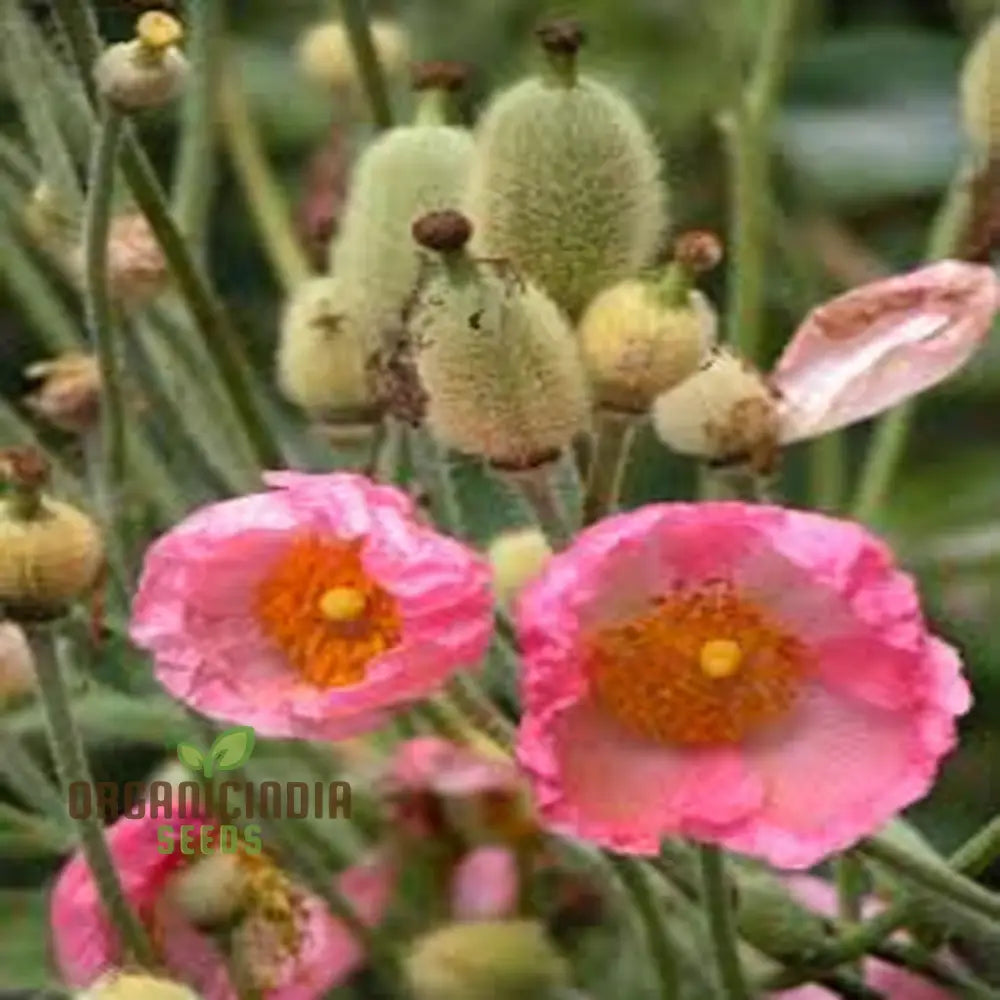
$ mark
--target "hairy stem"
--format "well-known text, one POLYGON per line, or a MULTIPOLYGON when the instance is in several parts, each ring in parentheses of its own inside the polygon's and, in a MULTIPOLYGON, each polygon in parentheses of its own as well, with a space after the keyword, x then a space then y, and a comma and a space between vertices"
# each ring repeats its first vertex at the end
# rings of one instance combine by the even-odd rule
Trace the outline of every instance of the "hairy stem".
MULTIPOLYGON (((52 755, 64 794, 68 799, 70 786, 79 783, 93 785, 81 738, 72 713, 62 665, 57 654, 55 634, 51 626, 36 626, 31 629, 30 638, 35 661, 39 693, 41 698, 52 755)), ((96 814, 89 812, 86 816, 75 820, 83 854, 93 878, 106 914, 120 936, 126 960, 131 959, 150 968, 156 964, 156 956, 145 930, 126 899, 106 841, 102 822, 96 814)))
POLYGON ((616 510, 621 498, 636 432, 637 419, 631 415, 609 412, 603 412, 598 415, 596 450, 590 466, 584 505, 584 523, 589 524, 616 510))

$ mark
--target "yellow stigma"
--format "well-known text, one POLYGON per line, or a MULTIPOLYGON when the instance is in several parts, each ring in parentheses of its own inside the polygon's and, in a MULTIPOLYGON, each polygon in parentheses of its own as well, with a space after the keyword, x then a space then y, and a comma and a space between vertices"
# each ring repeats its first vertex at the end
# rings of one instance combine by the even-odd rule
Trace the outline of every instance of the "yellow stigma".
POLYGON ((136 36, 145 49, 155 52, 162 51, 179 42, 183 36, 183 28, 180 22, 169 14, 161 11, 147 11, 138 20, 136 24, 136 36))
POLYGON ((357 621, 364 614, 367 604, 367 598, 361 590, 351 587, 335 587, 324 592, 319 603, 319 609, 323 616, 332 622, 339 623, 345 623, 357 621))
POLYGON ((711 679, 726 679, 737 673, 743 661, 743 650, 737 642, 729 639, 713 639, 707 641, 702 645, 699 656, 699 666, 704 675, 711 679))

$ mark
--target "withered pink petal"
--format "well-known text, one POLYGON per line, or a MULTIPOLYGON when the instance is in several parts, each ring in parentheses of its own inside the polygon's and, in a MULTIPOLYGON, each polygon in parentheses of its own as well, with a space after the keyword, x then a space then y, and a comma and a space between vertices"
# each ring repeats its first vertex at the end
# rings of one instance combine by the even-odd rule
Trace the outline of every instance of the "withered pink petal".
POLYGON ((937 384, 961 368, 981 344, 1000 306, 1000 279, 990 267, 947 260, 898 276, 864 285, 830 301, 811 312, 793 336, 771 375, 771 383, 781 396, 781 437, 783 444, 813 437, 868 419, 937 384))

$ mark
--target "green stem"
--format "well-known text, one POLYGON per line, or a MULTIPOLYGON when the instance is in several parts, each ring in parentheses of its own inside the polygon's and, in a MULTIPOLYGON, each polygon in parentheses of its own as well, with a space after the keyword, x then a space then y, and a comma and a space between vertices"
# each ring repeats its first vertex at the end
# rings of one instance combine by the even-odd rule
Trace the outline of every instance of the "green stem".
POLYGON ((671 937, 669 925, 664 915, 662 902, 656 896, 650 871, 641 863, 630 857, 613 857, 612 863, 621 883, 627 891, 645 932, 647 949, 658 980, 657 997, 661 1000, 676 1000, 680 995, 680 978, 678 964, 671 937))
MULTIPOLYGON (((150 163, 130 127, 126 126, 120 156, 124 174, 140 209, 147 219, 159 243, 182 296, 202 334, 207 351, 223 377, 234 407, 263 467, 276 467, 281 464, 281 452, 277 441, 261 414, 254 397, 252 372, 240 339, 210 284, 199 268, 169 210, 164 193, 150 163)), ((89 96, 94 99, 92 67, 103 45, 89 9, 73 0, 53 0, 53 6, 66 35, 80 76, 89 96)))
POLYGON ((1000 895, 991 892, 958 873, 925 861, 882 838, 874 837, 863 842, 857 847, 857 851, 920 886, 974 912, 994 920, 1000 920, 1000 895))
POLYGON ((729 888, 726 877, 723 853, 717 846, 704 844, 698 846, 704 906, 706 910, 713 947, 723 993, 728 1000, 751 1000, 738 953, 738 946, 729 888))
MULTIPOLYGON (((876 515, 889 492, 902 460, 908 439, 916 406, 916 396, 898 406, 880 419, 871 440, 859 478, 852 508, 852 518, 869 523, 876 515)), ((970 170, 963 163, 955 174, 931 228, 926 257, 930 261, 948 257, 960 243, 967 226, 971 209, 970 170)))
MULTIPOLYGON (((54 632, 52 626, 36 626, 31 629, 30 638, 36 666, 38 686, 43 707, 52 755, 64 794, 68 797, 70 787, 77 783, 93 784, 79 731, 72 713, 62 665, 57 654, 54 632)), ((95 812, 89 812, 86 816, 75 820, 84 857, 90 870, 107 916, 120 935, 127 962, 131 959, 146 967, 153 967, 157 960, 145 930, 126 899, 106 841, 103 824, 95 812)))
POLYGON ((392 127, 393 120, 385 78, 373 42, 365 0, 341 0, 342 16, 349 40, 362 80, 376 126, 381 129, 392 127))
POLYGON ((190 4, 186 8, 189 40, 185 50, 192 68, 186 88, 182 114, 180 147, 176 164, 173 198, 174 213, 180 229, 192 247, 203 253, 215 173, 214 149, 215 103, 220 67, 220 51, 224 28, 224 3, 210 1, 190 4))
POLYGON ((846 473, 846 443, 843 433, 835 432, 821 436, 811 444, 809 453, 810 467, 810 489, 813 508, 833 514, 840 509, 844 492, 846 473))
MULTIPOLYGON (((860 860, 852 853, 845 853, 837 859, 834 866, 836 881, 838 918, 848 929, 858 925, 863 918, 862 907, 866 887, 864 869, 860 860)), ((852 970, 859 974, 863 971, 859 967, 852 970)))
POLYGON ((749 360, 760 362, 766 250, 770 203, 770 131, 774 108, 788 59, 797 0, 770 0, 755 66, 737 109, 727 120, 726 127, 730 159, 732 218, 730 238, 733 302, 729 317, 729 338, 749 360))
POLYGON ((1000 854, 1000 816, 998 816, 976 833, 948 858, 950 866, 968 876, 975 877, 987 869, 1000 854))
POLYGON ((553 482, 554 463, 550 463, 534 469, 514 472, 504 472, 505 476, 518 488, 532 510, 543 532, 556 549, 564 547, 571 541, 571 532, 566 514, 553 482))
POLYGON ((89 336, 99 364, 101 377, 101 444, 100 465, 102 474, 101 497, 108 539, 119 538, 127 567, 129 547, 122 508, 128 465, 125 409, 114 317, 108 290, 108 246, 116 156, 124 121, 119 112, 107 106, 99 118, 97 138, 92 150, 84 218, 84 305, 89 336))
POLYGON ((264 249, 285 292, 290 292, 311 275, 308 262, 291 225, 284 196, 272 172, 258 131, 253 120, 240 77, 230 55, 223 74, 220 92, 220 118, 229 157, 251 213, 264 249))
POLYGON ((584 504, 584 524, 590 524, 615 511, 621 498, 636 434, 637 418, 633 415, 614 412, 603 412, 598 415, 596 449, 590 468, 584 504))
POLYGON ((464 673, 457 673, 448 686, 448 693, 452 701, 474 727, 482 732, 505 751, 510 751, 513 744, 513 727, 506 717, 500 712, 489 697, 479 686, 473 677, 464 673))
POLYGON ((891 964, 908 969, 941 986, 957 991, 954 995, 970 1000, 997 1000, 998 991, 972 976, 951 966, 948 962, 926 953, 922 949, 907 942, 894 940, 883 943, 874 949, 875 956, 891 964))

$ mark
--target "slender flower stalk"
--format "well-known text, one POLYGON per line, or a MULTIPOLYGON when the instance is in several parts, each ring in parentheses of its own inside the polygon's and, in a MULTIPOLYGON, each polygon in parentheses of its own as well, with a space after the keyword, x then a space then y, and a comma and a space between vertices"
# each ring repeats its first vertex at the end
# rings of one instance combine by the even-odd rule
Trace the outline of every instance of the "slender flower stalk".
POLYGON ((701 874, 703 901, 707 914, 711 938, 723 993, 727 1000, 752 1000, 744 975, 738 951, 738 942, 732 910, 731 895, 726 879, 724 856, 721 850, 713 845, 699 845, 698 850, 701 874))
POLYGON ((680 978, 678 965, 668 923, 664 916, 663 902, 657 896, 654 890, 654 872, 641 862, 629 857, 620 856, 612 859, 614 869, 622 885, 626 890, 645 932, 647 949, 657 978, 659 1000, 676 1000, 680 995, 680 978))
POLYGON ((636 435, 636 420, 633 415, 606 412, 599 415, 595 452, 589 472, 584 507, 584 523, 591 523, 616 510, 622 494, 629 462, 636 435))
POLYGON ((810 482, 812 506, 816 509, 829 513, 837 513, 841 506, 844 495, 846 472, 846 443, 843 432, 838 431, 823 435, 810 445, 810 482))
POLYGON ((126 520, 122 515, 122 503, 128 470, 126 419, 115 333, 116 325, 108 290, 108 237, 110 226, 115 164, 123 123, 122 115, 108 105, 101 113, 90 166, 84 223, 84 253, 85 265, 84 298, 88 332, 100 366, 102 391, 100 468, 102 472, 101 497, 108 539, 119 538, 127 560, 128 539, 119 533, 124 529, 126 520))
MULTIPOLYGON (((839 920, 848 928, 858 925, 862 919, 862 904, 865 893, 865 873, 861 860, 848 851, 836 859, 835 866, 838 914, 839 920)), ((857 967, 854 972, 860 972, 857 967)))
POLYGON ((756 62, 738 108, 723 121, 729 147, 732 191, 732 225, 730 238, 733 298, 729 316, 729 338, 750 361, 760 360, 766 249, 770 202, 770 132, 775 104, 788 59, 796 9, 796 0, 770 0, 756 62))
MULTIPOLYGON (((86 759, 82 740, 71 710, 63 668, 56 647, 56 636, 51 626, 34 626, 29 634, 36 665, 38 687, 44 711, 52 756, 64 794, 68 796, 70 786, 78 782, 93 784, 86 759)), ((126 899, 106 842, 102 823, 97 815, 90 813, 76 821, 83 854, 90 868, 107 915, 121 937, 123 947, 130 959, 150 968, 156 963, 156 956, 145 930, 126 899)))
POLYGON ((381 129, 392 127, 393 119, 385 77, 373 42, 366 0, 340 0, 343 19, 354 54, 376 126, 381 129))
POLYGON ((533 469, 508 473, 511 482, 517 487, 535 515, 543 532, 555 548, 560 548, 568 544, 572 536, 566 512, 554 484, 551 467, 546 466, 533 469))
POLYGON ((254 221, 264 250, 285 292, 289 293, 310 275, 310 270, 306 257, 295 235, 283 194, 272 172, 233 59, 230 52, 223 74, 219 93, 220 119, 230 159, 254 221))
MULTIPOLYGON (((852 517, 863 522, 869 522, 876 516, 891 487, 902 460, 911 428, 916 406, 916 397, 901 404, 881 418, 872 437, 858 481, 852 507, 852 517)), ((962 164, 956 172, 932 225, 926 257, 930 261, 948 257, 960 245, 967 228, 971 210, 971 186, 972 172, 967 164, 962 164)))
POLYGON ((221 45, 225 24, 224 3, 201 3, 189 5, 186 9, 190 42, 186 47, 192 70, 183 104, 180 144, 176 165, 176 181, 173 191, 173 209, 179 226, 190 246, 202 252, 204 248, 208 217, 215 178, 215 99, 219 84, 221 45))

